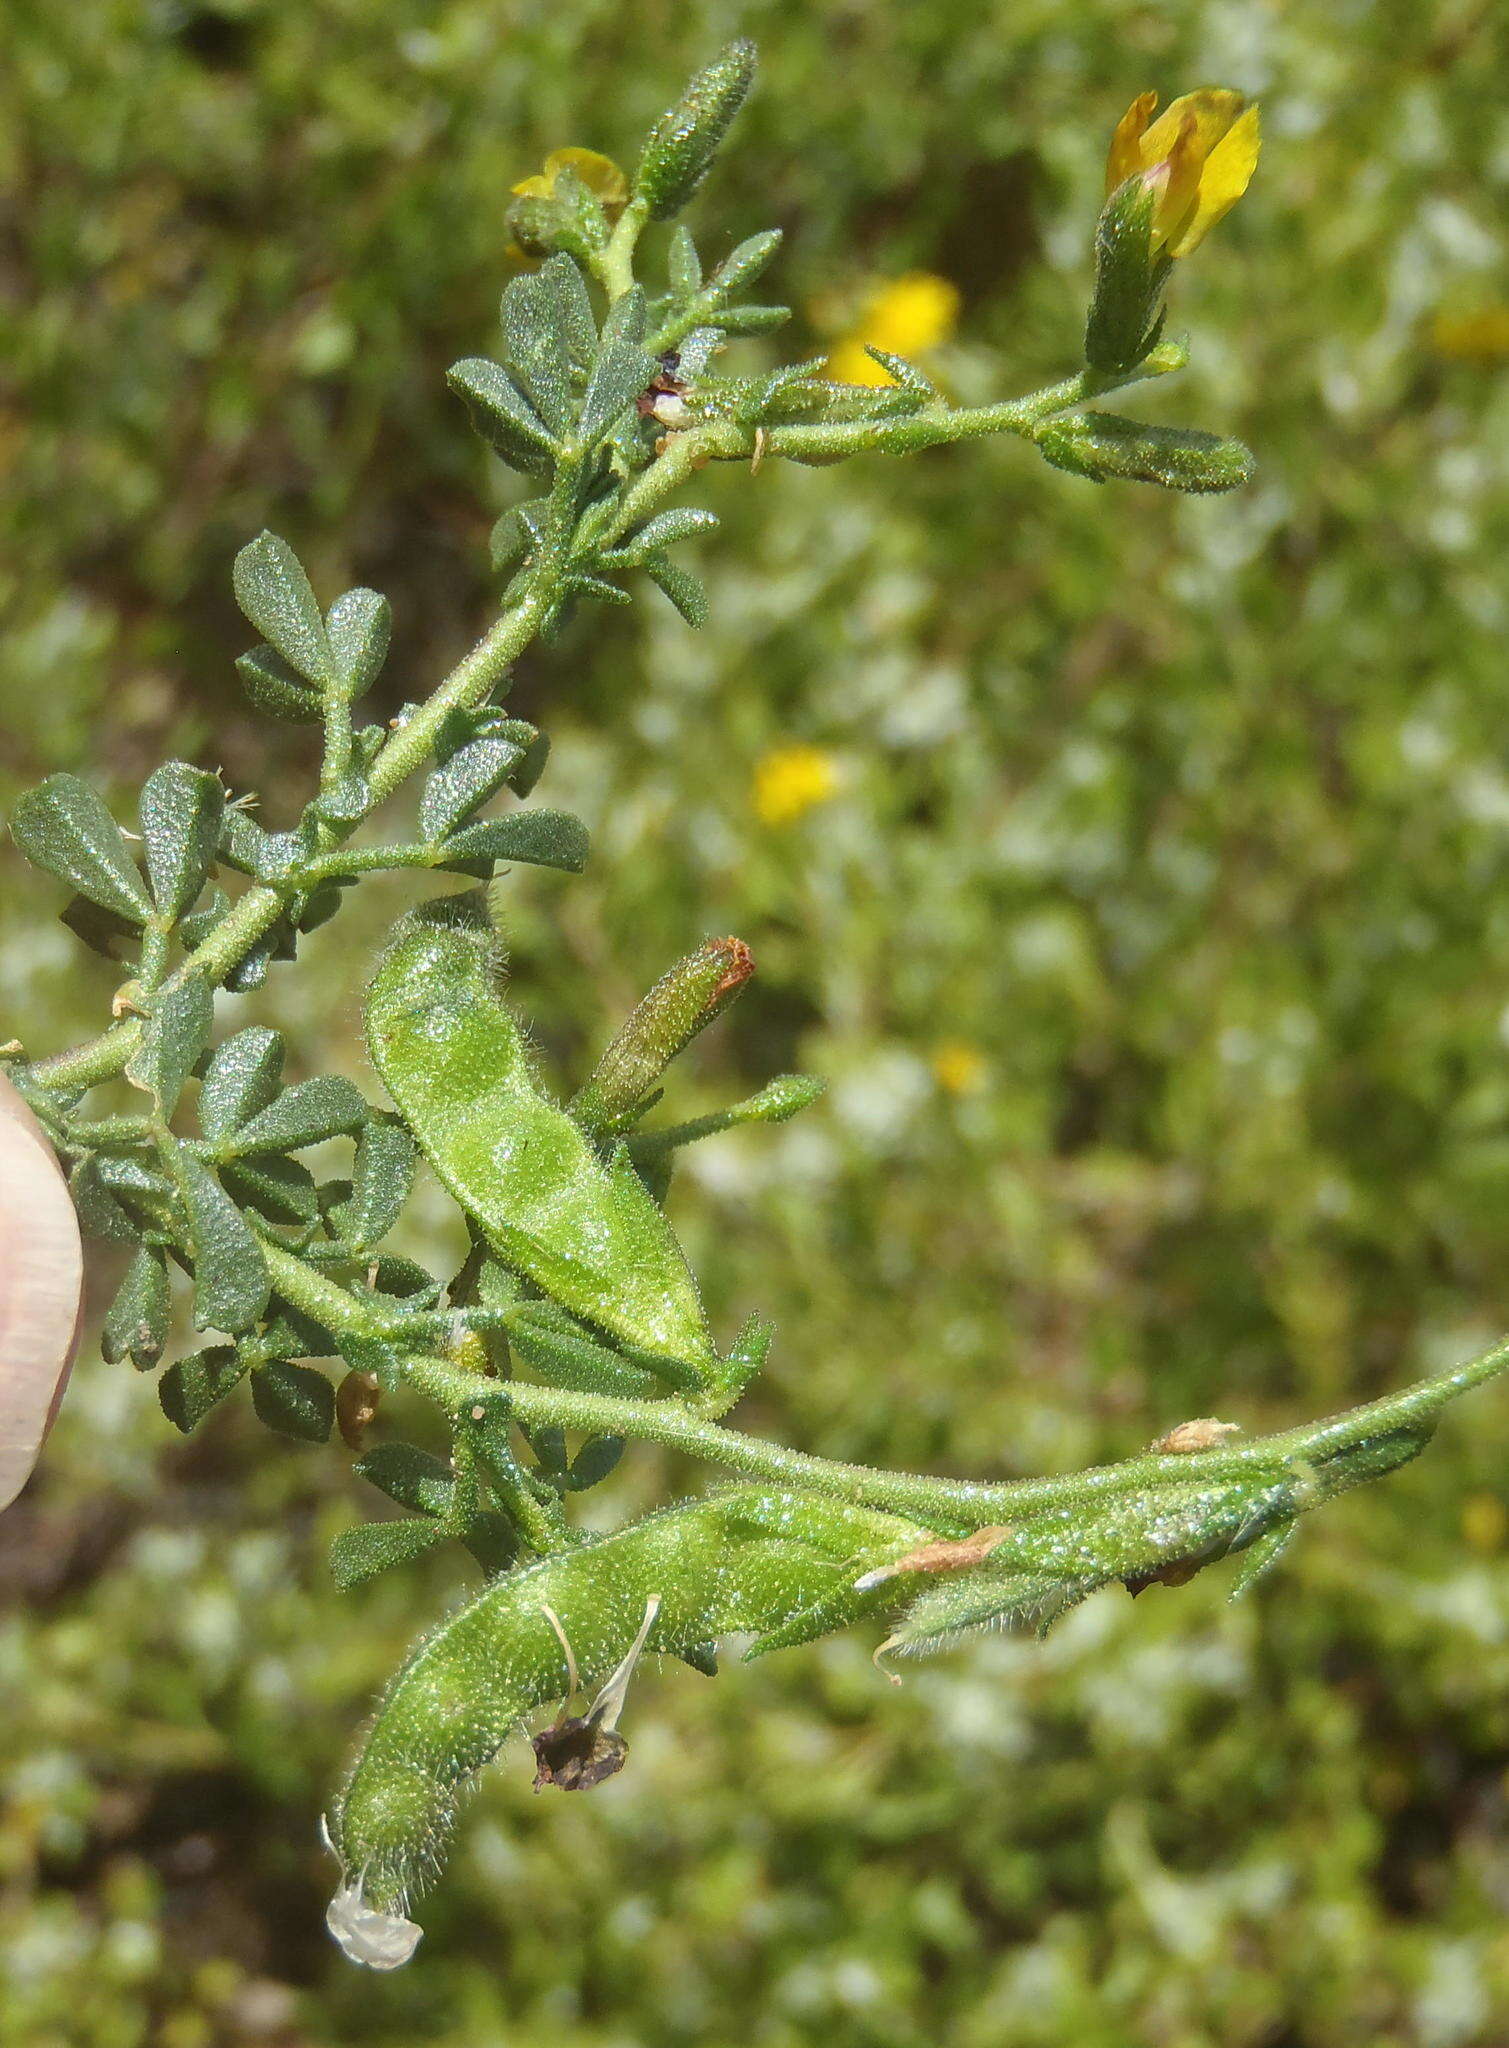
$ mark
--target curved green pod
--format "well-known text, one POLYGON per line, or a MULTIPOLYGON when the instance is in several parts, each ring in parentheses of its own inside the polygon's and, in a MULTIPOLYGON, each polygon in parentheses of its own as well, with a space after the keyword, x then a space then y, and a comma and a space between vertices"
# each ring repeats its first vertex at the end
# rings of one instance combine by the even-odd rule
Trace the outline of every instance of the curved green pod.
POLYGON ((501 1577, 421 1640, 391 1684, 330 1820, 331 1837, 345 1870, 340 1898, 369 1912, 401 1917, 410 1895, 438 1871, 460 1794, 529 1710, 565 1696, 569 1682, 565 1653, 551 1614, 569 1639, 584 1684, 595 1684, 621 1660, 643 1622, 649 1598, 660 1596, 649 1649, 680 1654, 727 1632, 782 1632, 809 1610, 821 1610, 825 1627, 835 1627, 896 1597, 892 1587, 877 1601, 852 1583, 865 1564, 913 1547, 932 1533, 904 1519, 822 1498, 747 1485, 662 1512, 590 1546, 566 1551, 501 1577))
POLYGON ((382 957, 367 995, 366 1020, 371 1059, 437 1175, 506 1261, 565 1307, 639 1350, 679 1364, 683 1381, 697 1384, 717 1363, 696 1285, 677 1240, 621 1146, 605 1164, 582 1129, 537 1088, 522 1031, 493 986, 493 939, 485 929, 460 923, 450 906, 405 920, 382 957))

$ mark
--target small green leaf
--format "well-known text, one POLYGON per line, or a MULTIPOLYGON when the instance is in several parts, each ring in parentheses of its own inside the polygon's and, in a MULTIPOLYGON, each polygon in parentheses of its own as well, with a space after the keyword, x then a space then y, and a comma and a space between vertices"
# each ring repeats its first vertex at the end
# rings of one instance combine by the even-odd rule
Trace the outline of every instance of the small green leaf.
POLYGON ((512 735, 493 733, 478 737, 457 750, 427 780, 420 799, 419 822, 421 835, 429 844, 438 844, 503 786, 525 758, 527 743, 512 735))
POLYGON ((668 276, 673 296, 684 301, 695 296, 702 284, 702 268, 694 240, 684 223, 678 223, 673 233, 668 254, 668 276))
POLYGON ((321 1076, 282 1091, 268 1106, 234 1132, 230 1145, 236 1155, 297 1150, 334 1136, 354 1133, 362 1127, 371 1111, 355 1085, 341 1076, 321 1076))
POLYGON ((755 234, 740 242, 714 270, 708 284, 708 295, 720 302, 752 282, 768 267, 778 252, 783 240, 782 230, 771 229, 755 234))
POLYGON ((571 1491, 586 1491, 605 1480, 618 1465, 625 1447, 625 1438, 614 1435, 606 1435, 589 1439, 581 1448, 566 1473, 565 1484, 571 1491))
POLYGON ((190 1434, 206 1416, 244 1377, 248 1365, 233 1347, 214 1346, 174 1363, 163 1373, 158 1384, 159 1399, 167 1420, 184 1435, 190 1434))
POLYGON ((353 824, 364 818, 373 805, 372 791, 364 775, 354 768, 337 782, 321 790, 309 807, 310 813, 322 822, 334 824, 353 824))
POLYGON ((582 403, 579 432, 583 445, 590 448, 602 437, 617 417, 646 387, 657 370, 656 360, 642 345, 645 328, 645 303, 642 289, 636 284, 618 299, 605 321, 598 356, 582 403))
POLYGON ((777 1076, 753 1097, 683 1124, 656 1131, 637 1133, 630 1142, 635 1158, 651 1159, 658 1153, 747 1124, 783 1122, 815 1102, 824 1092, 825 1083, 819 1078, 800 1075, 777 1076))
POLYGON ((298 724, 318 722, 322 715, 322 704, 318 692, 308 687, 293 668, 269 646, 257 646, 237 658, 235 665, 251 705, 264 716, 279 722, 298 724))
POLYGON ((464 400, 477 430, 506 462, 525 473, 550 475, 554 465, 558 445, 543 421, 500 365, 483 358, 468 358, 453 365, 447 373, 447 383, 464 400))
POLYGON ((392 1441, 376 1446, 354 1462, 352 1470, 402 1506, 420 1515, 443 1519, 450 1513, 455 1481, 448 1465, 428 1452, 404 1441, 392 1441))
POLYGON ((590 296, 579 266, 567 255, 558 255, 545 262, 538 273, 538 282, 555 298, 558 323, 565 334, 568 354, 573 370, 583 375, 589 371, 597 354, 598 336, 590 296))
POLYGON ((391 635, 391 608, 385 596, 365 587, 348 591, 333 604, 326 619, 327 635, 340 696, 348 702, 365 693, 378 678, 387 656, 391 635))
POLYGON ((144 785, 139 809, 149 880, 160 913, 175 921, 191 908, 207 882, 216 853, 224 815, 225 792, 217 776, 172 759, 153 771, 144 785))
MULTIPOLYGON (((549 1302, 522 1303, 508 1314, 508 1339, 522 1361, 543 1383, 574 1391, 640 1398, 663 1393, 666 1382, 594 1339, 570 1317, 549 1302)), ((688 1383, 685 1375, 677 1373, 670 1382, 684 1391, 688 1383)))
POLYGON ((449 859, 460 861, 488 860, 518 862, 578 873, 585 867, 590 847, 589 833, 580 820, 569 814, 547 809, 527 810, 467 827, 447 840, 444 849, 449 859))
POLYGON ((417 1156, 413 1140, 401 1122, 390 1115, 371 1113, 357 1140, 350 1196, 331 1211, 331 1223, 345 1243, 365 1252, 382 1239, 397 1220, 412 1188, 417 1156))
POLYGON ((198 1104, 200 1124, 206 1136, 217 1140, 234 1132, 268 1106, 277 1094, 284 1060, 284 1041, 278 1032, 253 1025, 235 1034, 216 1048, 205 1069, 198 1104))
POLYGON ((137 1243, 140 1236, 139 1228, 102 1179, 96 1155, 86 1153, 75 1165, 69 1177, 69 1189, 82 1232, 86 1236, 107 1241, 137 1243))
POLYGON ((74 776, 59 772, 19 798, 12 815, 11 830, 18 847, 30 862, 59 878, 93 902, 138 925, 150 914, 153 905, 119 828, 93 787, 74 776))
POLYGON ((670 600, 687 624, 696 629, 706 623, 709 611, 705 588, 697 577, 659 556, 645 560, 643 565, 650 578, 670 600))
POLYGON ((867 344, 865 352, 903 386, 928 398, 939 396, 938 388, 918 366, 901 356, 867 344))
POLYGON ((564 315, 557 294, 538 277, 525 275, 514 279, 503 292, 500 311, 506 354, 511 369, 549 432, 558 439, 570 431, 575 411, 571 385, 569 343, 564 315))
POLYGON ((142 1245, 135 1252, 104 1320, 101 1342, 103 1357, 111 1364, 127 1357, 138 1370, 148 1370, 159 1361, 167 1338, 171 1304, 165 1256, 159 1248, 142 1245))
POLYGON ((213 994, 204 976, 196 971, 167 984, 153 999, 153 1009, 145 1023, 138 1048, 126 1064, 127 1079, 153 1097, 162 1118, 171 1118, 187 1078, 201 1059, 213 1026, 213 994))
POLYGON ((791 316, 789 307, 782 305, 750 305, 723 308, 717 316, 728 333, 745 335, 767 332, 784 324, 791 316))
POLYGON ((638 566, 650 555, 666 547, 716 529, 720 523, 715 514, 694 508, 674 508, 655 515, 637 530, 607 558, 617 565, 638 566))
POLYGON ((258 1418, 269 1428, 299 1441, 327 1442, 335 1419, 334 1389, 325 1374, 312 1367, 284 1360, 274 1360, 252 1370, 252 1402, 258 1418))
POLYGON ((330 1557, 331 1572, 338 1585, 348 1590, 395 1566, 409 1562, 447 1538, 445 1526, 433 1520, 409 1519, 363 1524, 341 1531, 332 1542, 330 1557))
POLYGON ((342 1333, 338 1340, 329 1340, 330 1351, 322 1351, 306 1340, 303 1347, 307 1355, 329 1355, 335 1351, 353 1370, 371 1374, 384 1392, 395 1392, 401 1386, 403 1378, 403 1353, 395 1346, 381 1339, 342 1333))
POLYGON ((298 674, 321 687, 333 679, 333 658, 325 623, 308 578, 292 548, 281 538, 266 530, 237 553, 233 570, 233 588, 238 605, 263 638, 298 674))
POLYGON ((119 962, 131 956, 141 935, 140 923, 76 894, 59 914, 61 922, 84 944, 102 957, 119 962))
POLYGON ((189 1238, 194 1261, 195 1327, 237 1333, 251 1327, 264 1314, 271 1286, 260 1244, 228 1195, 201 1161, 179 1147, 175 1165, 188 1216, 189 1238))
POLYGON ((273 1222, 309 1226, 318 1221, 320 1210, 319 1195, 311 1172, 299 1162, 269 1153, 250 1158, 228 1161, 220 1168, 223 1184, 237 1202, 251 1208, 273 1222))
POLYGON ((1034 431, 1033 439, 1050 464, 1096 482, 1121 479, 1153 483, 1168 489, 1194 493, 1218 493, 1238 488, 1251 480, 1254 467, 1251 453, 1241 442, 1200 431, 1141 422, 1118 415, 1093 411, 1049 420, 1034 431))

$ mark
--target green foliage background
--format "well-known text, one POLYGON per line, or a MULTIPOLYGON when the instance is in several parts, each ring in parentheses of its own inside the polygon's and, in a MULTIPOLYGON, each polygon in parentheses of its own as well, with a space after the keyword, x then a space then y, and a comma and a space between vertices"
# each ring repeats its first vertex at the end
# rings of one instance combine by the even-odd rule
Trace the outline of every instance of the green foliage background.
MULTIPOLYGON (((826 1102, 790 1128, 717 1140, 686 1173, 675 1208, 723 1337, 757 1305, 782 1331, 750 1423, 827 1453, 999 1476, 1121 1455, 1191 1413, 1271 1425, 1363 1397, 1467 1352, 1509 1323, 1509 768, 1504 760, 1508 403, 1503 364, 1433 353, 1431 316, 1504 303, 1509 31, 1480 0, 958 0, 608 6, 596 0, 10 2, 0 34, 0 803, 55 766, 93 774, 117 797, 170 748, 277 795, 310 766, 303 735, 267 737, 238 701, 229 558, 265 522, 289 534, 327 594, 360 580, 393 597, 398 695, 448 666, 488 617, 485 536, 502 494, 441 384, 444 365, 489 343, 508 184, 565 141, 625 155, 692 65, 736 31, 762 42, 763 84, 692 221, 712 255, 773 220, 791 235, 779 282, 797 306, 920 266, 959 283, 965 320, 939 370, 961 398, 1022 391, 1073 365, 1105 136, 1135 90, 1227 82, 1264 96, 1267 148, 1252 196, 1175 280, 1196 366, 1135 409, 1244 434, 1261 462, 1252 490, 1214 503, 1069 480, 1013 442, 821 471, 705 472, 690 497, 727 521, 702 549, 715 623, 694 637, 654 593, 524 663, 511 704, 555 734, 550 794, 595 828, 589 877, 514 884, 514 985, 561 1077, 575 1077, 648 976, 710 931, 748 938, 760 978, 676 1084, 691 1113, 798 1062, 832 1078, 826 1102), (793 826, 762 827, 748 795, 759 756, 795 738, 837 757, 840 793, 793 826), (951 1098, 930 1064, 942 1039, 979 1048, 985 1085, 951 1098)), ((934 2047, 1487 2048, 1509 2034, 1509 1506, 1502 1397, 1471 1407, 1418 1467, 1328 1513, 1256 1598, 1228 1610, 1215 1572, 1180 1593, 1100 1594, 1044 1646, 990 1638, 887 1689, 854 1639, 706 1681, 678 1667, 636 1685, 630 1770, 589 1800, 532 1799, 521 1745, 473 1808, 416 1966, 388 1981, 353 1972, 326 1941, 315 1815, 370 1697, 416 1627, 458 1592, 451 1558, 340 1596, 322 1559, 360 1497, 341 1454, 285 1446, 236 1412, 183 1445, 128 1370, 83 1363, 42 1475, 0 1529, 0 2042, 32 2048, 337 2043, 525 2048, 934 2047)), ((6 1023, 40 1048, 95 1025, 112 980, 51 922, 52 898, 6 853, 0 956, 6 1023)), ((358 908, 266 1009, 306 1031, 309 1065, 357 1064, 358 908)), ((642 1452, 605 1491, 624 1512, 698 1476, 642 1452)), ((404 898, 370 888, 369 941, 404 898)))

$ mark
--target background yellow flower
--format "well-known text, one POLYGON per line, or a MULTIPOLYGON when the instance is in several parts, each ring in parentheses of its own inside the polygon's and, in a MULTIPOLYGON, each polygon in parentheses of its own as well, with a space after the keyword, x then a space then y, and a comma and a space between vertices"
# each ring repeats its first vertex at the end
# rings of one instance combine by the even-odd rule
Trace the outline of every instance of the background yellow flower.
POLYGON ((830 754, 810 744, 792 744, 772 749, 756 765, 753 781, 753 806, 760 821, 769 826, 779 826, 792 822, 831 797, 840 785, 838 764, 830 754))
POLYGON ((836 343, 824 365, 824 375, 836 382, 881 386, 895 381, 865 350, 871 346, 914 359, 949 339, 955 330, 961 301, 958 288, 948 279, 930 272, 913 271, 873 290, 855 326, 836 343))

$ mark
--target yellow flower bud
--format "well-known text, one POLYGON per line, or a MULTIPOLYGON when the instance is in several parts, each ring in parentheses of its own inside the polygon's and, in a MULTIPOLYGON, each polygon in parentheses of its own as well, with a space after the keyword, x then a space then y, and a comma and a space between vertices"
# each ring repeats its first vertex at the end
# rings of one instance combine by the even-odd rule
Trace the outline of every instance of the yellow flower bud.
POLYGON ((1259 109, 1234 91, 1206 87, 1177 99, 1154 121, 1157 93, 1148 91, 1136 99, 1115 130, 1108 155, 1106 187, 1108 195, 1138 175, 1155 195, 1151 248, 1176 259, 1190 253, 1245 192, 1255 169, 1260 149, 1259 109))

